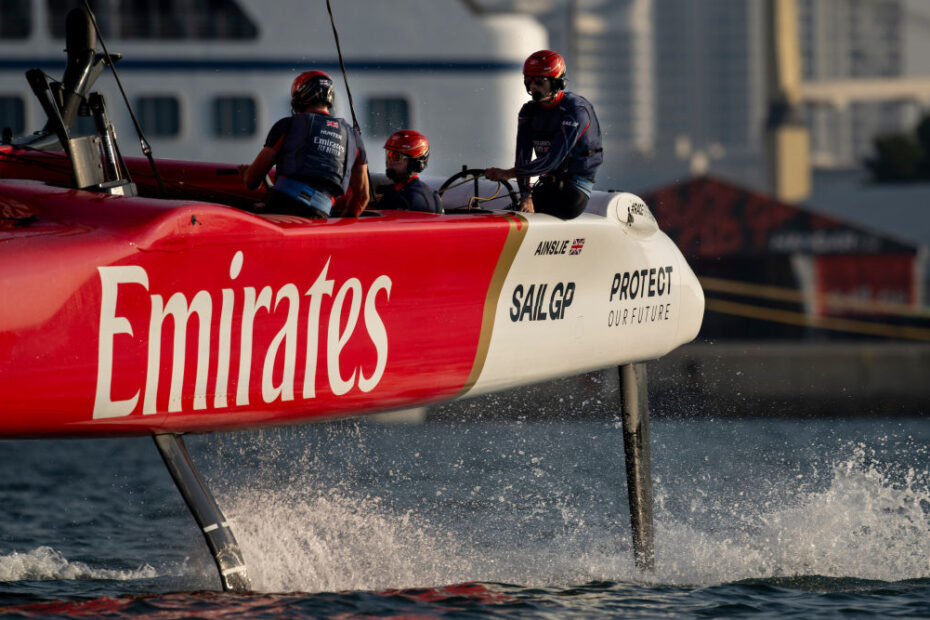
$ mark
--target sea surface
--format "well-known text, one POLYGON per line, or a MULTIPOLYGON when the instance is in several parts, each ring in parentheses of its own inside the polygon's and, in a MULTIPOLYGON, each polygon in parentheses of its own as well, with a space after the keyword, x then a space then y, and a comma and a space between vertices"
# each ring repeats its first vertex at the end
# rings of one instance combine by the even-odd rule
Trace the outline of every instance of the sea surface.
POLYGON ((0 617, 314 617, 409 616, 432 617, 793 617, 930 616, 930 422, 927 418, 737 419, 653 419, 651 425, 655 502, 655 572, 642 573, 633 566, 620 420, 609 417, 584 421, 460 420, 397 425, 352 420, 260 431, 188 436, 187 445, 234 528, 250 570, 254 593, 223 593, 209 552, 150 439, 0 441, 0 617))

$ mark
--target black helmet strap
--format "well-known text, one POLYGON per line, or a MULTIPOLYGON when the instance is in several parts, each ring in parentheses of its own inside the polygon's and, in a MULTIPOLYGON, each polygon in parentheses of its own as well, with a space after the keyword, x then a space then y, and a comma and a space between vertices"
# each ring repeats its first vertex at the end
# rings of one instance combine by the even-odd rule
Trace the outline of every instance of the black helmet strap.
POLYGON ((421 172, 426 169, 429 155, 428 150, 427 153, 417 158, 407 157, 407 166, 408 172, 412 174, 421 172))

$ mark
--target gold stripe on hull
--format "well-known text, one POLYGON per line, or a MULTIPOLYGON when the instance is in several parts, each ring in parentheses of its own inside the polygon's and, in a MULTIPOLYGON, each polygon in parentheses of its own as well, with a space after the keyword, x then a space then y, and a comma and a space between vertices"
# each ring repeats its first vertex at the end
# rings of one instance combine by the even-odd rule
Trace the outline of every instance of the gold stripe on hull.
POLYGON ((501 292, 506 278, 526 235, 528 228, 528 221, 523 216, 516 214, 506 214, 510 224, 507 237, 489 286, 484 308, 479 342, 472 369, 464 385, 455 397, 462 397, 473 387, 481 373, 487 357, 497 309, 501 292))

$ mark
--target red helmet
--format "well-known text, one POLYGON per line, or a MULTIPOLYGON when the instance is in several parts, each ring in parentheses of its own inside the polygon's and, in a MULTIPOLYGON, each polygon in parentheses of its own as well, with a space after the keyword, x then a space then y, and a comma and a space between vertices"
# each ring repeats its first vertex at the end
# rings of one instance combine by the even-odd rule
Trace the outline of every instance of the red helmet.
POLYGON ((430 149, 428 140, 424 135, 414 130, 405 129, 396 132, 389 137, 383 146, 386 150, 398 152, 404 155, 408 158, 408 170, 411 172, 420 172, 425 169, 428 160, 430 149))
POLYGON ((292 107, 305 107, 315 103, 319 103, 329 107, 333 106, 335 92, 332 79, 325 72, 312 70, 303 72, 294 79, 291 90, 292 107))
POLYGON ((429 144, 427 138, 422 134, 413 130, 405 129, 396 132, 389 137, 384 145, 384 149, 397 151, 411 158, 416 158, 428 155, 429 151, 429 144))
POLYGON ((539 77, 561 78, 565 74, 566 66, 563 57, 556 52, 548 50, 540 50, 530 55, 526 60, 523 67, 523 72, 524 76, 539 77))

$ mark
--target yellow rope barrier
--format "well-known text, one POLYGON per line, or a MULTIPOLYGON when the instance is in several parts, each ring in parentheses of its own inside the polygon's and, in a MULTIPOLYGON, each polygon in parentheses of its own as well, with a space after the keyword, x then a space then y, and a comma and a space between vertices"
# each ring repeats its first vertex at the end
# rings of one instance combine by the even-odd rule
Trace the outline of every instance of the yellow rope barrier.
POLYGON ((894 339, 930 341, 930 329, 918 327, 897 326, 843 318, 815 316, 797 312, 762 307, 716 299, 706 299, 705 306, 708 311, 792 325, 886 337, 894 339))
MULTIPOLYGON (((930 308, 913 306, 908 304, 863 299, 846 295, 828 294, 819 296, 822 303, 838 310, 852 310, 872 314, 884 314, 923 318, 930 318, 930 308)), ((793 288, 756 284, 710 277, 699 277, 702 287, 707 290, 775 300, 801 303, 808 301, 801 292, 793 288)))

